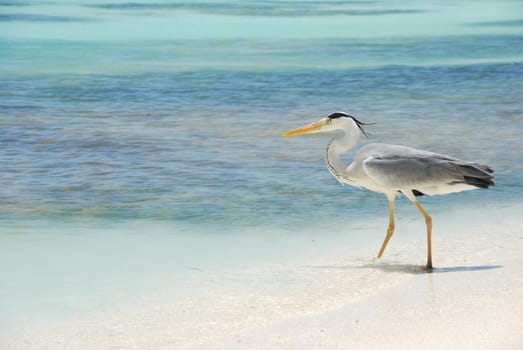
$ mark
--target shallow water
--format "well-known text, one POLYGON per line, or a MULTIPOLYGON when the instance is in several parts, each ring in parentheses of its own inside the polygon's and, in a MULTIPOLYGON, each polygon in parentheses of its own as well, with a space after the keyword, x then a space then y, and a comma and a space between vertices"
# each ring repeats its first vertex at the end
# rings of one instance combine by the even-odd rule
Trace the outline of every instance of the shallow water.
MULTIPOLYGON (((360 142, 387 142, 413 146, 492 165, 496 172, 496 188, 422 200, 431 214, 440 215, 468 206, 483 214, 519 202, 522 193, 523 135, 523 40, 522 5, 519 1, 431 3, 413 1, 309 2, 297 1, 207 2, 131 3, 123 1, 19 2, 0 1, 0 242, 3 249, 0 276, 1 324, 24 325, 59 315, 76 315, 114 303, 123 295, 138 295, 146 289, 179 283, 190 276, 193 263, 205 269, 278 262, 293 250, 284 248, 278 257, 264 250, 255 255, 257 242, 265 236, 280 237, 298 252, 306 252, 310 239, 322 243, 322 234, 337 235, 341 226, 355 234, 346 244, 356 251, 377 238, 361 232, 381 232, 386 223, 386 201, 381 195, 341 186, 326 171, 323 159, 327 138, 316 136, 286 139, 280 133, 317 119, 335 110, 344 110, 371 124, 367 128, 372 136, 360 142), (201 250, 202 246, 218 248, 225 234, 251 238, 232 240, 237 247, 201 250), (86 285, 99 285, 103 292, 91 291, 86 285), (160 280, 148 279, 155 270, 160 280), (164 283, 166 273, 176 277, 164 283)), ((416 212, 406 200, 398 202, 398 212, 409 220, 420 220, 416 212)), ((337 239, 325 239, 326 253, 337 239)))

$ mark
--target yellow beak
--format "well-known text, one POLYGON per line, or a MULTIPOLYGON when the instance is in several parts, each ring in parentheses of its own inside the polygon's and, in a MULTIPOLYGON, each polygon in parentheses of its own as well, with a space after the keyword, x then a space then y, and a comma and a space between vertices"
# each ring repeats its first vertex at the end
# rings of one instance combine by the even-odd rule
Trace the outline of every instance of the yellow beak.
POLYGON ((324 124, 320 122, 315 122, 310 124, 309 124, 299 128, 292 130, 289 131, 281 135, 287 137, 300 135, 315 132, 320 130, 324 124))

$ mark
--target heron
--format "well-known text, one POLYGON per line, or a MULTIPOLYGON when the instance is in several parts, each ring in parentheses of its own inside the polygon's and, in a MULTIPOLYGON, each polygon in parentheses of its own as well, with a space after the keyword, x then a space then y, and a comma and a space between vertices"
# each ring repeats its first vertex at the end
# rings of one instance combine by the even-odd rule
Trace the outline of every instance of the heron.
POLYGON ((384 240, 376 257, 381 258, 395 230, 394 207, 396 196, 403 195, 408 198, 416 207, 425 219, 427 239, 427 259, 426 268, 432 271, 432 218, 418 201, 417 197, 447 194, 476 189, 485 189, 495 185, 494 181, 493 170, 490 166, 473 162, 464 161, 450 156, 398 145, 379 143, 370 143, 360 148, 355 154, 353 161, 345 167, 340 159, 340 155, 353 149, 358 142, 361 135, 370 136, 363 127, 370 124, 361 122, 356 118, 344 112, 335 112, 315 122, 287 132, 281 136, 295 136, 305 134, 336 132, 327 147, 325 160, 329 171, 336 179, 342 183, 376 192, 382 193, 387 197, 389 205, 389 223, 384 240))

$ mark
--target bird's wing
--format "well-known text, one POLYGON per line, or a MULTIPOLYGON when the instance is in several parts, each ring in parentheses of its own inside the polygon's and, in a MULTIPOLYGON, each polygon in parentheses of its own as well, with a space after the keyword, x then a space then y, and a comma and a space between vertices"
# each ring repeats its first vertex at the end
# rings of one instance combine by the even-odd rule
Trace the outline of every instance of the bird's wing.
MULTIPOLYGON (((455 158, 435 153, 403 148, 398 148, 398 150, 386 152, 382 154, 369 156, 362 162, 364 170, 371 179, 382 186, 391 190, 416 190, 421 191, 421 189, 462 183, 469 184, 469 179, 483 179, 488 182, 492 179, 491 170, 489 167, 472 163, 465 162, 455 158)), ((470 185, 481 187, 476 184, 470 185)))
POLYGON ((421 185, 442 181, 447 182, 450 176, 449 171, 444 163, 438 164, 433 160, 424 158, 408 157, 369 157, 363 163, 363 169, 374 181, 387 188, 394 189, 414 188, 421 185))

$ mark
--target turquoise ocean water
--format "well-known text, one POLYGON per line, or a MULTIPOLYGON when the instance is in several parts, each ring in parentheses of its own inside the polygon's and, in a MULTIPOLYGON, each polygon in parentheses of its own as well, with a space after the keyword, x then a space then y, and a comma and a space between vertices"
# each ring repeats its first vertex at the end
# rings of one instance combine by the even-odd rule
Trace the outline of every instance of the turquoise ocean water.
MULTIPOLYGON (((5 336, 15 329, 104 308, 128 296, 166 285, 173 286, 200 269, 226 268, 281 259, 313 249, 299 246, 300 237, 318 240, 323 236, 343 234, 349 245, 363 244, 367 222, 378 234, 367 238, 378 246, 386 225, 387 205, 383 196, 339 185, 326 170, 323 160, 327 139, 319 136, 288 139, 278 136, 285 131, 319 119, 332 111, 343 110, 368 123, 371 136, 361 142, 387 142, 413 146, 493 165, 496 172, 496 188, 422 200, 430 212, 442 214, 464 207, 476 208, 480 214, 522 201, 523 188, 523 3, 519 1, 190 1, 27 1, 0 1, 0 251, 0 335, 5 336), (360 232, 351 242, 350 227, 360 232)), ((399 201, 399 210, 412 219, 420 219, 407 201, 399 201)))

